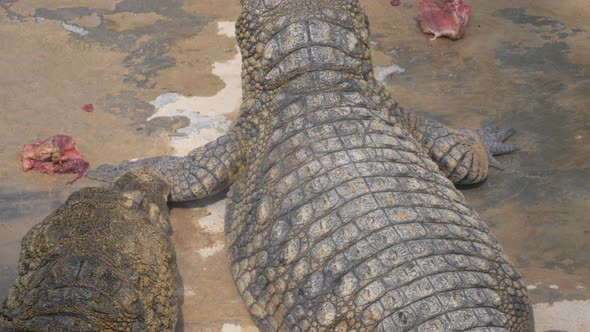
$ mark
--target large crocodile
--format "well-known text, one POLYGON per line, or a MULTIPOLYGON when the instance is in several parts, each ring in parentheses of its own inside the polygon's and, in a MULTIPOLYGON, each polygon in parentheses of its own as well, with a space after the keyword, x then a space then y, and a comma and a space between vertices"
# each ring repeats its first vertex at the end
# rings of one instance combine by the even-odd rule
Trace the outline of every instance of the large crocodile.
POLYGON ((169 191, 168 185, 157 177, 148 173, 135 171, 122 175, 111 187, 99 188, 85 188, 71 195, 67 202, 30 230, 23 239, 17 279, 4 306, 0 304, 0 331, 174 331, 177 319, 178 305, 176 291, 177 273, 173 248, 167 235, 170 231, 166 201, 169 191))
POLYGON ((97 168, 89 176, 107 181, 132 168, 147 168, 162 175, 171 186, 171 201, 197 200, 229 188, 225 229, 233 279, 254 321, 262 331, 534 331, 532 313, 520 275, 509 262, 495 238, 454 185, 482 182, 487 176, 489 166, 497 165, 492 155, 515 151, 517 147, 501 143, 513 132, 507 129, 456 130, 401 108, 372 74, 367 17, 356 0, 242 0, 242 13, 235 28, 243 59, 243 101, 240 117, 227 134, 184 157, 164 156, 97 168))

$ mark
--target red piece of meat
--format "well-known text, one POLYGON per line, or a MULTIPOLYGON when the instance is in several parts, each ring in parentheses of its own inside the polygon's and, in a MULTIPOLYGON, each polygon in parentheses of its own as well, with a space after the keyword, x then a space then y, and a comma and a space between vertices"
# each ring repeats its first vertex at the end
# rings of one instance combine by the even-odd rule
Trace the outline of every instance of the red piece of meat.
POLYGON ((444 36, 454 40, 460 39, 463 35, 471 14, 471 8, 461 0, 420 0, 419 5, 419 12, 420 24, 423 32, 435 35, 432 39, 433 40, 439 37, 444 36))
POLYGON ((32 169, 47 174, 78 174, 78 176, 67 183, 71 184, 84 176, 89 169, 90 164, 82 157, 73 140, 72 137, 64 135, 55 135, 45 140, 32 144, 28 144, 24 145, 20 153, 22 160, 23 169, 27 171, 32 169))
POLYGON ((94 110, 94 108, 92 104, 86 104, 82 106, 82 110, 84 110, 86 112, 93 112, 94 110))

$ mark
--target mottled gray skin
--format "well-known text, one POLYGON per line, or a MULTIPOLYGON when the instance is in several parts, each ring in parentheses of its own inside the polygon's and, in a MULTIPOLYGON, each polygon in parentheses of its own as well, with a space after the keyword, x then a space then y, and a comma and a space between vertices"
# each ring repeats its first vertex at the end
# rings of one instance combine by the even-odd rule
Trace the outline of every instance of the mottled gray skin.
POLYGON ((0 331, 174 331, 177 319, 178 303, 176 292, 177 278, 174 251, 168 237, 170 231, 166 202, 169 192, 168 184, 153 175, 136 171, 122 176, 109 188, 85 188, 73 194, 65 203, 42 222, 31 229, 23 239, 17 279, 5 303, 0 306, 0 331))
POLYGON ((106 180, 128 169, 143 167, 162 173, 172 186, 172 201, 196 200, 229 187, 226 221, 226 235, 233 277, 253 319, 263 331, 534 331, 532 313, 520 275, 509 262, 495 238, 454 185, 476 183, 486 179, 489 165, 497 165, 491 155, 515 151, 517 147, 501 144, 513 131, 493 128, 455 130, 402 109, 373 77, 369 46, 368 20, 356 0, 242 0, 243 11, 237 24, 237 35, 243 58, 243 104, 240 118, 228 134, 185 157, 163 157, 98 168, 90 176, 106 180))

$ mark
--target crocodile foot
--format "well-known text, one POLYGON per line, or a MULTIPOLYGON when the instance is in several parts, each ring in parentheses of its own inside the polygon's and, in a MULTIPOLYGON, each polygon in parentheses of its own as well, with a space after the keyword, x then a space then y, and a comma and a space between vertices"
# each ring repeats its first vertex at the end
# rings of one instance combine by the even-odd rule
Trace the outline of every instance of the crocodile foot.
POLYGON ((482 138, 487 149, 489 165, 498 169, 504 169, 501 163, 492 156, 510 153, 520 149, 519 145, 507 144, 502 143, 516 132, 513 128, 499 128, 494 125, 490 125, 476 131, 482 138))

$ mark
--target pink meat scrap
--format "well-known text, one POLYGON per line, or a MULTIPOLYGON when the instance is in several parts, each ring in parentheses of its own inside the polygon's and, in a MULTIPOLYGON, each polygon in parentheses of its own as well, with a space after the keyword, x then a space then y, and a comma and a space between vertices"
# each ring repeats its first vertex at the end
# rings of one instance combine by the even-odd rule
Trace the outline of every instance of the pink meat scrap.
POLYGON ((433 40, 439 37, 444 36, 455 40, 460 39, 463 35, 471 14, 471 8, 461 0, 420 0, 419 5, 419 15, 422 32, 434 35, 433 40))
POLYGON ((73 140, 72 137, 64 135, 55 135, 43 141, 38 141, 37 143, 24 145, 20 153, 22 160, 23 169, 27 171, 32 169, 44 173, 52 175, 55 174, 78 174, 78 176, 67 183, 71 184, 81 178, 88 172, 90 164, 82 157, 73 140))

